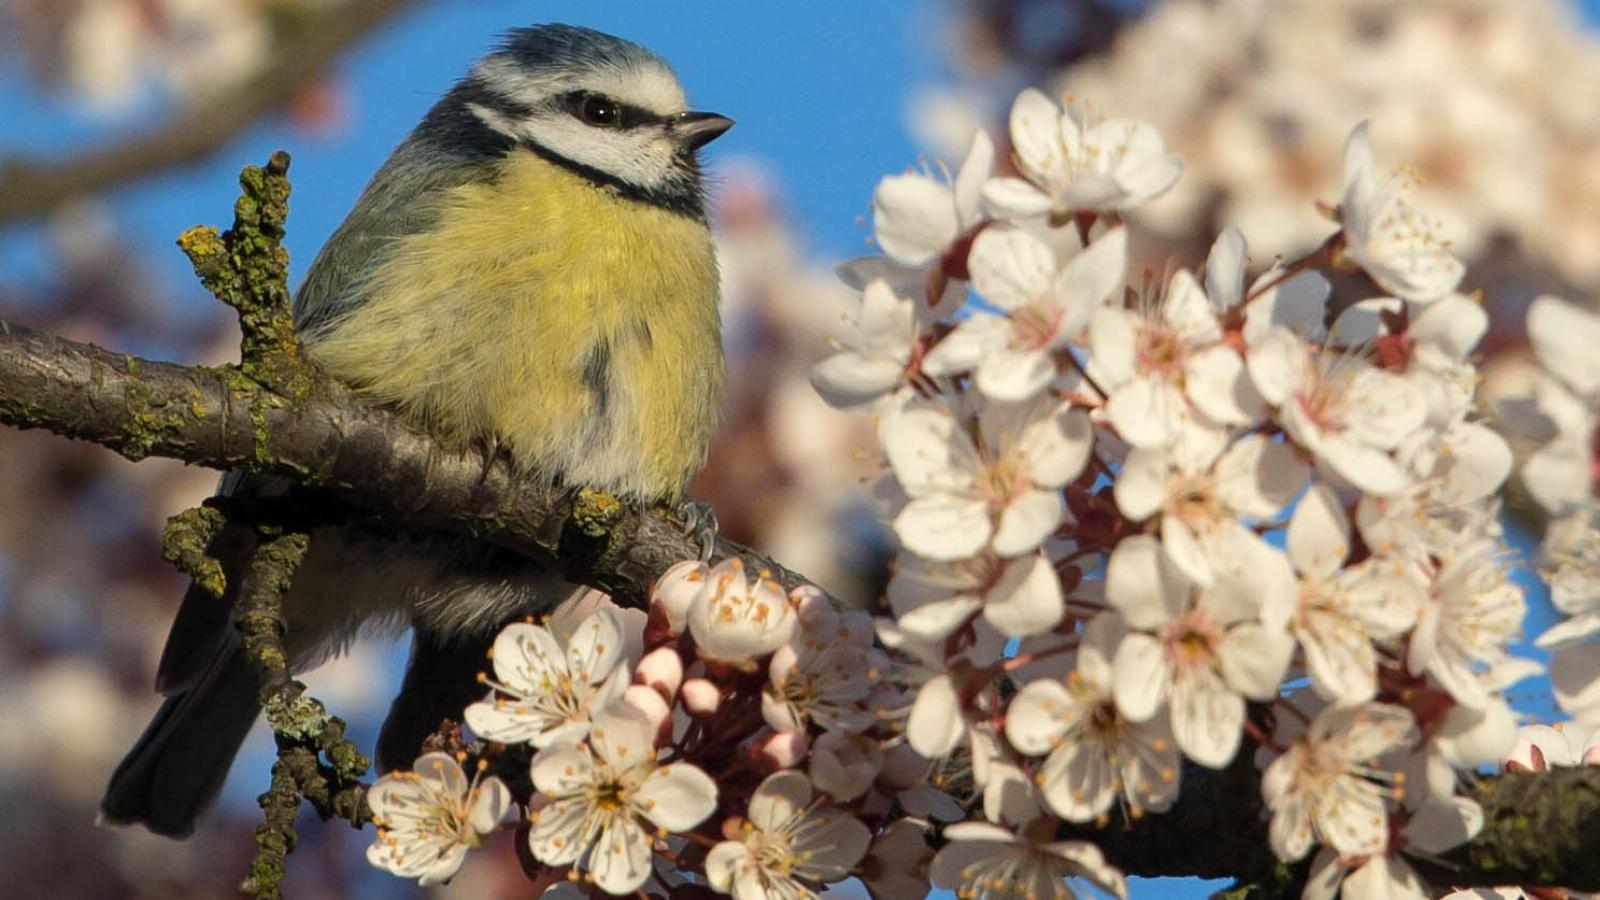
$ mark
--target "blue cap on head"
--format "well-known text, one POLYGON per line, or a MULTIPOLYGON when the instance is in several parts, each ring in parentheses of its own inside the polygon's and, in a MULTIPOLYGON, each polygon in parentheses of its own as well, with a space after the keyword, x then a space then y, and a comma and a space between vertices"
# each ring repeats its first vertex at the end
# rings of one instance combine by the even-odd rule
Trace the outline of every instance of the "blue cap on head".
POLYGON ((557 23, 510 29, 494 55, 510 57, 527 70, 565 70, 606 66, 658 66, 671 72, 670 66, 659 56, 641 45, 589 28, 557 23))

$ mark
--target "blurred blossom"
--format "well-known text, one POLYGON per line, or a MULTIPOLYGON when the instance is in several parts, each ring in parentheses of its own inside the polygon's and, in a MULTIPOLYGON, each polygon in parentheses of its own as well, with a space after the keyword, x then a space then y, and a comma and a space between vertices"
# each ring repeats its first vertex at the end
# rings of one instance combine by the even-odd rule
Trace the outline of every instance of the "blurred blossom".
POLYGON ((182 98, 201 96, 230 85, 256 70, 272 45, 272 18, 321 4, 322 0, 84 0, 74 3, 16 3, 8 15, 15 20, 15 39, 33 57, 38 69, 83 99, 90 107, 107 112, 121 110, 143 99, 152 89, 182 98))
MULTIPOLYGON (((1406 163, 1416 206, 1440 220, 1439 238, 1473 266, 1487 254, 1512 254, 1589 290, 1600 286, 1600 129, 1600 38, 1579 22, 1575 5, 1561 0, 1441 0, 1437 3, 1366 0, 1166 0, 1112 29, 1091 20, 1099 3, 1060 4, 1086 12, 1080 28, 1100 27, 1105 46, 1078 46, 1051 64, 1015 45, 996 67, 996 45, 969 39, 957 43, 957 64, 988 79, 945 87, 913 107, 917 130, 937 136, 956 122, 995 118, 996 91, 1013 91, 1017 82, 994 73, 1021 74, 1034 84, 1150 121, 1186 161, 1186 175, 1168 195, 1135 212, 1135 222, 1171 243, 1225 223, 1241 227, 1262 259, 1308 250, 1328 233, 1313 204, 1337 201, 1340 184, 1339 143, 1353 121, 1370 116, 1378 155, 1406 163)), ((1034 3, 970 0, 957 7, 961 34, 987 33, 1034 3)))

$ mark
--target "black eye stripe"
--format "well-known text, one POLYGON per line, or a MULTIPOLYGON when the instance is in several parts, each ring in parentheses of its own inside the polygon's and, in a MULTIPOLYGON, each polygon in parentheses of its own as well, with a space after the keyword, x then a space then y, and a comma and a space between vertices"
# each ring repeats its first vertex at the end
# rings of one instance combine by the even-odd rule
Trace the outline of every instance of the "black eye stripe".
POLYGON ((596 127, 607 127, 625 130, 647 125, 658 125, 667 123, 667 118, 653 113, 640 107, 623 103, 603 94, 586 91, 574 91, 562 96, 563 105, 568 112, 579 120, 596 127))

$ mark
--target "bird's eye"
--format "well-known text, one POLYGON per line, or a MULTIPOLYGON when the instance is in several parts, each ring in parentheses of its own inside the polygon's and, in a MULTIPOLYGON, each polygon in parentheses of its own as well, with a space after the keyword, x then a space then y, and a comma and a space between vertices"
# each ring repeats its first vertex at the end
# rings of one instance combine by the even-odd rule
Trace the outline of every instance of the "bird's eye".
POLYGON ((599 95, 587 95, 581 99, 578 105, 579 117, 588 124, 601 127, 612 127, 618 125, 621 119, 619 105, 609 98, 599 95))

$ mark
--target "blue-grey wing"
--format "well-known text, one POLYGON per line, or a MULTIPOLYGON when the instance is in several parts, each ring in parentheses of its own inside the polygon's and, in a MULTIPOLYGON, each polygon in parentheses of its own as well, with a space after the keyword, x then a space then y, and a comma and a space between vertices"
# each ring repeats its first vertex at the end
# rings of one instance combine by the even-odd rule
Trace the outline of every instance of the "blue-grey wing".
POLYGON ((498 160, 512 147, 507 138, 491 131, 471 112, 470 103, 482 90, 469 80, 457 85, 400 144, 367 185, 351 212, 322 248, 296 295, 293 314, 299 331, 312 330, 334 318, 359 296, 355 288, 383 259, 396 238, 427 231, 438 221, 440 206, 437 200, 455 186, 492 181, 496 177, 498 160))

